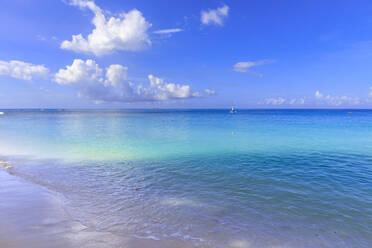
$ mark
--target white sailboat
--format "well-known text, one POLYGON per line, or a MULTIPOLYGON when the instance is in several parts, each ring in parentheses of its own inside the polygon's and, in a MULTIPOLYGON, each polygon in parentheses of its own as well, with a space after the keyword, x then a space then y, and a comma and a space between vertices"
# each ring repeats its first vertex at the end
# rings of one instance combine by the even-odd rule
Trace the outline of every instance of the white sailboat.
POLYGON ((237 112, 234 107, 233 105, 231 109, 229 112, 232 114, 236 114, 237 112))

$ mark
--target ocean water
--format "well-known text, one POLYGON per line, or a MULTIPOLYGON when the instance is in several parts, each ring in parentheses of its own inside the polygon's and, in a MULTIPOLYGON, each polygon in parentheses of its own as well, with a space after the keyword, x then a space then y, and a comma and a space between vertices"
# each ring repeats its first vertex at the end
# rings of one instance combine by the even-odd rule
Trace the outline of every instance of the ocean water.
POLYGON ((65 208, 71 217, 90 228, 122 237, 151 240, 156 244, 171 241, 177 247, 229 247, 233 248, 284 247, 372 247, 372 111, 366 110, 241 110, 236 114, 229 114, 227 110, 160 110, 74 111, 40 110, 18 111, 0 110, 6 113, 0 116, 0 159, 9 161, 12 166, 9 170, 13 174, 45 187, 63 196, 65 208))

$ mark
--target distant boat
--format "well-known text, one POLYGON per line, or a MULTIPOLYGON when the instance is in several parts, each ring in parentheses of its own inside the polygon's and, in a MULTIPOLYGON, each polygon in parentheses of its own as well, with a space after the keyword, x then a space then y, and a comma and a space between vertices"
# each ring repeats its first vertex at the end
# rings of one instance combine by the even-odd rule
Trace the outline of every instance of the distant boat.
POLYGON ((0 112, 0 115, 4 115, 4 112, 0 112))
POLYGON ((233 105, 230 111, 229 110, 230 114, 236 114, 237 112, 234 107, 233 105))

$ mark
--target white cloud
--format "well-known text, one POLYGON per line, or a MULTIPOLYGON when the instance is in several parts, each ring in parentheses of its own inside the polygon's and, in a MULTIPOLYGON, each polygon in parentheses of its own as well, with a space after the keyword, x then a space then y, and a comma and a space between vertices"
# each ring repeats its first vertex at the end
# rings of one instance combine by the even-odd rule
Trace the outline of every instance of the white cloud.
MULTIPOLYGON (((357 105, 361 103, 362 103, 362 101, 359 97, 339 96, 325 95, 318 90, 314 93, 315 101, 314 100, 310 100, 311 103, 317 103, 320 104, 327 106, 328 105, 332 106, 353 105, 357 105)), ((258 103, 260 104, 275 105, 300 105, 309 104, 309 100, 304 97, 295 98, 287 99, 282 97, 279 97, 275 98, 267 98, 263 100, 265 101, 258 103)), ((371 90, 372 92, 372 88, 371 86, 371 90)))
POLYGON ((152 33, 159 34, 167 34, 179 32, 183 31, 183 29, 177 28, 173 29, 169 29, 157 30, 152 33))
POLYGON ((335 106, 344 105, 356 105, 361 103, 361 101, 359 97, 340 96, 324 95, 318 90, 315 93, 315 98, 322 103, 323 103, 335 106))
POLYGON ((265 99, 265 104, 272 105, 281 105, 285 103, 286 103, 286 99, 282 98, 283 97, 279 97, 277 98, 269 98, 265 99))
POLYGON ((234 65, 233 68, 234 71, 244 73, 250 73, 258 75, 260 77, 262 77, 262 74, 256 73, 250 70, 252 67, 259 66, 275 62, 272 60, 260 60, 258 61, 253 61, 239 62, 234 65))
POLYGON ((302 105, 306 103, 305 98, 297 98, 287 99, 282 97, 279 97, 275 98, 268 98, 264 99, 264 101, 259 103, 259 104, 274 105, 284 105, 282 104, 291 105, 302 105))
POLYGON ((111 65, 107 68, 106 69, 106 76, 107 80, 105 81, 105 85, 107 86, 111 85, 111 86, 119 88, 123 88, 124 87, 123 82, 125 82, 127 80, 128 76, 128 68, 118 64, 113 64, 115 65, 111 65))
POLYGON ((103 81, 102 76, 103 72, 95 62, 96 61, 90 59, 85 62, 79 59, 74 59, 72 66, 66 66, 66 69, 61 69, 56 73, 55 77, 55 81, 59 84, 63 85, 74 84, 83 84, 87 83, 91 84, 96 83, 102 83, 103 81))
POLYGON ((39 34, 38 36, 37 34, 37 39, 41 41, 46 41, 47 40, 45 36, 39 34))
POLYGON ((305 98, 294 98, 292 99, 288 102, 290 105, 301 105, 305 104, 305 98))
POLYGON ((129 81, 127 73, 128 68, 121 65, 111 65, 106 68, 106 73, 104 74, 102 69, 92 60, 88 60, 84 61, 79 59, 73 61, 72 66, 66 66, 66 69, 61 69, 54 75, 54 81, 61 85, 72 85, 79 89, 79 95, 87 97, 97 103, 106 102, 128 102, 163 101, 167 100, 192 98, 201 96, 200 93, 192 91, 190 85, 167 83, 162 79, 151 75, 148 76, 149 81, 149 85, 145 86, 138 84, 137 85, 129 81))
POLYGON ((132 10, 127 13, 121 13, 117 18, 113 17, 106 18, 101 9, 93 1, 83 0, 72 0, 69 4, 83 8, 87 8, 95 14, 92 22, 95 27, 89 35, 85 39, 82 34, 73 35, 71 41, 66 40, 61 43, 61 48, 83 53, 92 53, 97 56, 101 56, 106 54, 110 54, 116 51, 136 51, 141 50, 151 45, 151 42, 146 31, 151 27, 151 24, 145 20, 141 12, 135 9, 132 10))
POLYGON ((184 85, 169 83, 165 83, 163 79, 155 77, 156 76, 150 75, 148 76, 150 83, 150 87, 152 87, 156 91, 155 95, 155 99, 160 100, 164 100, 182 98, 186 98, 197 97, 201 95, 197 92, 192 92, 189 85, 184 85))
POLYGON ((20 61, 13 60, 8 62, 6 61, 0 61, 0 75, 6 75, 14 78, 26 80, 31 80, 35 78, 46 78, 49 72, 48 68, 47 68, 43 65, 35 65, 33 64, 20 61))
POLYGON ((215 95, 216 93, 214 90, 206 89, 203 91, 208 95, 215 95))
POLYGON ((229 7, 226 5, 223 6, 219 8, 201 12, 201 22, 206 25, 212 24, 221 26, 224 24, 224 20, 227 18, 229 11, 229 7))

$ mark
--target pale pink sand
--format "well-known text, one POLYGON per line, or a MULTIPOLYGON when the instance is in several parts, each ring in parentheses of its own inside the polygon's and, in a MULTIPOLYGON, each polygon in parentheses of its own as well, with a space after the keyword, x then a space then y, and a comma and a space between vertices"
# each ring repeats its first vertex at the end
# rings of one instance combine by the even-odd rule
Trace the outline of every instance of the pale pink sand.
POLYGON ((83 248, 102 248, 107 247, 144 248, 148 247, 155 248, 164 248, 177 247, 181 248, 188 247, 186 244, 178 243, 171 241, 161 241, 141 239, 133 237, 123 237, 111 233, 93 230, 72 219, 64 209, 60 196, 39 185, 34 184, 16 176, 10 175, 1 165, 0 170, 0 248, 68 248, 72 247, 83 248))

